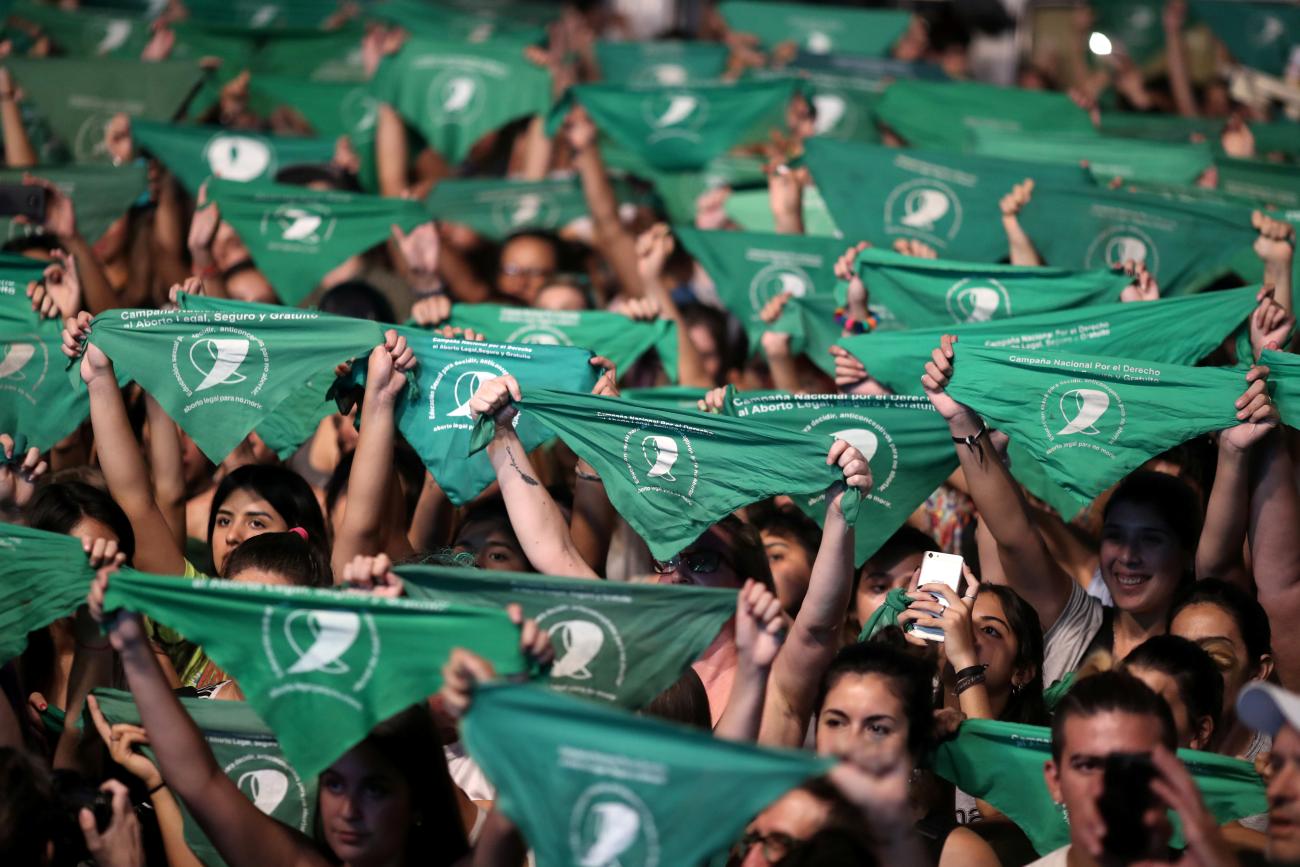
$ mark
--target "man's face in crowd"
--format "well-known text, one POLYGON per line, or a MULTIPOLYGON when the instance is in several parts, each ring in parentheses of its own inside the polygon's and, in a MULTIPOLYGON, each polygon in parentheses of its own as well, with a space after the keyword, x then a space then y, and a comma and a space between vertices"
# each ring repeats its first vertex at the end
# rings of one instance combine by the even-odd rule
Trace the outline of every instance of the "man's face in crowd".
MULTIPOLYGON (((1060 761, 1050 760, 1045 763, 1044 775, 1053 800, 1064 805, 1071 816, 1090 816, 1096 813, 1096 801, 1103 791, 1105 758, 1112 753, 1152 753, 1161 743, 1161 726, 1158 719, 1150 715, 1111 711, 1106 711, 1089 716, 1073 716, 1066 721, 1060 761)), ((1164 822, 1164 810, 1153 806, 1144 814, 1144 823, 1153 833, 1153 849, 1163 846, 1167 840, 1155 838, 1161 833, 1168 834, 1164 822)))
POLYGON ((907 586, 915 569, 921 565, 923 558, 923 552, 915 552, 893 562, 884 562, 875 558, 868 560, 861 569, 861 576, 853 602, 853 610, 859 626, 865 625, 872 615, 884 602, 886 596, 891 589, 907 586))
POLYGON ((321 774, 319 793, 320 824, 329 849, 345 863, 358 864, 401 863, 409 827, 413 821, 410 790, 400 773, 373 747, 364 742, 346 753, 321 774))
POLYGON ((1269 811, 1267 855, 1271 864, 1300 864, 1300 733, 1289 724, 1283 726, 1273 739, 1272 750, 1268 760, 1269 776, 1267 787, 1269 811))
POLYGON ((555 251, 552 245, 538 238, 520 237, 509 241, 502 250, 498 278, 498 289, 502 294, 531 305, 554 274, 557 266, 555 251))
POLYGON ((819 755, 844 758, 850 755, 859 740, 866 740, 883 752, 903 754, 907 748, 908 722, 903 703, 887 677, 876 673, 862 674, 849 673, 840 677, 829 689, 817 716, 816 751, 819 755))
POLYGON ((812 837, 825 823, 829 814, 829 805, 802 789, 794 789, 769 806, 748 827, 746 837, 754 842, 744 851, 740 867, 767 867, 780 861, 788 852, 792 844, 812 837))
POLYGON ((1100 560, 1103 579, 1117 607, 1126 612, 1138 614, 1166 611, 1172 595, 1187 570, 1188 559, 1171 527, 1159 514, 1149 507, 1134 503, 1122 502, 1113 505, 1108 513, 1102 534, 1100 560))

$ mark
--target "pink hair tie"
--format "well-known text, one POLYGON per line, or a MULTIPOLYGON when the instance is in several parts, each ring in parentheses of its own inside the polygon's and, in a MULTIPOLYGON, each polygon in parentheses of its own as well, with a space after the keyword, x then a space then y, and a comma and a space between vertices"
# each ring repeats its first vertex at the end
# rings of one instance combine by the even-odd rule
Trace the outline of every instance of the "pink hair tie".
POLYGON ((294 527, 290 528, 289 532, 297 534, 303 541, 307 541, 309 537, 308 533, 303 527, 294 527))

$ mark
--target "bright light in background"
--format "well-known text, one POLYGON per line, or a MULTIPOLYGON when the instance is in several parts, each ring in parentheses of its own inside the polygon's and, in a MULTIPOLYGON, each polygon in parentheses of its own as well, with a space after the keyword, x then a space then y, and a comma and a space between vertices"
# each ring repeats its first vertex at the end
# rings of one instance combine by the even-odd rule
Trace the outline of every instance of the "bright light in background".
POLYGON ((1103 56, 1107 56, 1111 54, 1112 50, 1111 40, 1104 34, 1100 32, 1094 32, 1090 35, 1088 44, 1091 52, 1096 55, 1103 56))

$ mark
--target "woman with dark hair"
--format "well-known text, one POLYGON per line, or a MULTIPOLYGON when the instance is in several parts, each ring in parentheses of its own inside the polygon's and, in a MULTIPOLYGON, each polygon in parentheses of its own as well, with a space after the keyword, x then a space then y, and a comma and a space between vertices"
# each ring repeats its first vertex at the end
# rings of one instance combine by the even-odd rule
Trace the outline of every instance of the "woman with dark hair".
MULTIPOLYGON (((819 755, 850 757, 864 739, 880 750, 904 750, 915 765, 930 745, 934 726, 933 703, 933 664, 916 655, 879 639, 847 646, 840 650, 822 676, 816 708, 815 748, 819 755)), ((976 833, 956 825, 950 806, 944 811, 917 817, 917 830, 938 867, 957 867, 961 865, 999 865, 993 850, 976 833)))
MULTIPOLYGON (((463 810, 450 779, 433 720, 423 702, 376 726, 367 738, 340 756, 320 775, 316 811, 315 840, 307 838, 259 810, 223 771, 196 725, 178 701, 152 652, 140 615, 121 610, 108 617, 102 608, 111 573, 100 571, 86 600, 92 617, 104 626, 111 644, 119 656, 165 785, 181 798, 224 860, 233 867, 273 864, 312 865, 452 865, 469 852, 466 823, 470 810, 463 810)), ((547 633, 527 620, 521 627, 521 650, 543 662, 552 656, 547 633)))
POLYGON ((1159 635, 1147 640, 1132 651, 1123 661, 1120 667, 1142 681, 1168 703, 1174 720, 1179 747, 1205 751, 1213 741, 1223 703, 1223 681, 1209 655, 1192 641, 1173 635, 1159 635))
POLYGON ((31 527, 78 537, 84 541, 98 539, 112 539, 128 561, 133 558, 135 547, 135 538, 130 522, 124 512, 108 494, 98 488, 81 481, 50 482, 38 488, 26 508, 26 524, 31 527))
POLYGON ((1251 731, 1236 718, 1235 698, 1247 683, 1254 680, 1268 680, 1273 672, 1270 623, 1266 611, 1253 596, 1235 585, 1216 579, 1205 579, 1187 587, 1179 594, 1170 610, 1169 632, 1196 643, 1208 654, 1223 680, 1223 702, 1211 747, 1218 753, 1251 761, 1270 750, 1271 740, 1266 734, 1251 731))
POLYGON ((279 466, 249 464, 235 469, 223 478, 214 494, 208 525, 208 537, 213 563, 218 574, 227 577, 227 559, 245 541, 266 532, 286 532, 293 528, 302 528, 308 543, 328 556, 329 540, 319 502, 311 488, 298 474, 279 466))

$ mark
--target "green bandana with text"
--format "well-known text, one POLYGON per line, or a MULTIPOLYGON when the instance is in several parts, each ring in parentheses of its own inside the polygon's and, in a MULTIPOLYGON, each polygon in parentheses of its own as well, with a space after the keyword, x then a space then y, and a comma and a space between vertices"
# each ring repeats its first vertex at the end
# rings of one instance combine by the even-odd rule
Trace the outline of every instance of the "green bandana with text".
MULTIPOLYGON (((516 378, 524 392, 554 388, 586 392, 595 384, 597 372, 590 364, 591 353, 578 347, 495 343, 445 339, 418 328, 404 327, 397 329, 406 336, 418 362, 414 371, 415 393, 404 396, 397 405, 397 426, 451 501, 458 506, 468 503, 497 479, 487 454, 470 455, 470 442, 475 423, 468 403, 483 382, 509 374, 516 378)), ((532 450, 555 436, 535 419, 520 419, 517 430, 525 449, 532 450)), ((354 365, 353 381, 364 381, 364 366, 354 365)))
POLYGON ((1064 93, 1008 88, 973 82, 940 82, 905 80, 893 83, 885 92, 875 109, 880 120, 910 145, 918 147, 967 150, 976 131, 993 130, 1030 136, 1042 132, 1087 134, 1094 132, 1089 116, 1064 93))
MULTIPOLYGON (((723 414, 740 418, 761 418, 765 423, 805 434, 820 434, 827 446, 836 439, 844 440, 859 450, 872 468, 872 490, 862 500, 855 528, 855 562, 861 566, 949 476, 958 463, 947 424, 926 398, 906 396, 867 396, 737 392, 729 390, 723 414)), ((824 523, 828 498, 823 494, 795 497, 796 505, 820 523, 824 523)))
MULTIPOLYGON (((317 777, 300 775, 286 760, 275 735, 246 702, 180 697, 179 701, 199 729, 221 770, 261 812, 304 834, 311 835, 317 795, 317 777)), ((141 717, 131 694, 120 690, 97 688, 93 693, 108 724, 141 725, 141 717)), ((182 801, 181 806, 186 844, 207 866, 226 864, 182 801)), ((83 716, 83 726, 93 725, 87 710, 83 716)), ((141 750, 153 760, 154 754, 150 747, 144 746, 141 750)))
MULTIPOLYGON (((891 330, 984 322, 1120 301, 1120 293, 1133 280, 1119 270, 1072 271, 1062 268, 1013 266, 910 257, 888 250, 871 248, 858 253, 856 268, 868 291, 868 305, 882 330, 891 330)), ((838 284, 835 295, 843 304, 846 284, 838 284)))
POLYGON ((454 304, 449 324, 476 330, 491 342, 561 346, 578 346, 612 361, 620 373, 624 372, 652 348, 658 352, 670 379, 675 380, 677 371, 677 328, 671 320, 636 321, 620 314, 595 310, 579 311, 551 310, 490 304, 454 304))
POLYGON ((832 216, 848 243, 865 240, 881 248, 890 248, 897 237, 925 241, 944 257, 995 263, 1008 257, 1008 241, 1000 221, 999 201, 1018 183, 1032 176, 1040 186, 1049 182, 1057 186, 1091 188, 1094 183, 1083 169, 1048 165, 1027 166, 1020 162, 952 152, 908 150, 814 138, 806 143, 805 161, 832 216))
POLYGON ((418 37, 408 39, 398 52, 385 58, 371 83, 371 92, 378 101, 391 105, 441 156, 454 165, 462 162, 478 139, 514 120, 545 113, 551 104, 551 74, 525 58, 522 45, 511 41, 475 44, 418 37))
POLYGON ((736 316, 749 335, 752 348, 757 349, 759 335, 768 328, 759 315, 764 306, 777 295, 787 292, 796 298, 830 295, 835 283, 833 269, 835 261, 844 252, 846 242, 834 238, 725 231, 703 231, 691 228, 674 227, 673 232, 687 250, 709 274, 724 305, 736 316))
POLYGON ((429 218, 421 203, 404 199, 274 184, 250 184, 215 178, 208 186, 209 197, 218 204, 222 218, 235 228, 255 263, 284 303, 294 306, 310 295, 328 272, 349 258, 389 239, 394 224, 406 232, 429 218))
POLYGON ((9 57, 4 60, 15 81, 64 146, 73 162, 109 162, 105 136, 106 125, 115 114, 124 113, 134 119, 171 120, 191 93, 199 86, 203 73, 196 63, 185 61, 146 62, 120 58, 71 59, 53 58, 32 59, 9 57))
MULTIPOLYGON (((253 430, 329 366, 368 355, 371 349, 383 342, 383 330, 378 323, 267 305, 250 305, 246 313, 225 309, 165 311, 123 309, 106 311, 94 319, 89 341, 100 348, 112 361, 120 379, 133 380, 145 389, 213 462, 218 464, 253 430)), ((81 382, 77 364, 67 372, 75 384, 81 382)))
POLYGON ((525 661, 519 649, 519 631, 504 611, 380 597, 344 591, 150 575, 124 568, 113 575, 104 603, 106 611, 125 609, 138 612, 185 635, 237 681, 249 704, 276 734, 287 760, 305 778, 312 778, 365 737, 374 726, 438 691, 442 667, 454 647, 465 647, 486 658, 503 676, 525 672, 525 661))
MULTIPOLYGON (((559 230, 590 214, 580 182, 575 178, 548 179, 537 181, 514 181, 506 179, 485 178, 453 179, 440 180, 426 199, 426 205, 433 218, 468 226, 480 235, 498 242, 517 232, 525 230, 559 230)), ((623 182, 614 182, 614 191, 620 203, 641 202, 643 197, 637 195, 623 182)))
POLYGON ((692 586, 641 584, 429 566, 401 566, 396 570, 404 582, 408 598, 492 608, 518 603, 527 617, 536 621, 550 636, 557 655, 545 682, 558 691, 612 703, 628 709, 640 709, 673 683, 710 644, 736 609, 736 591, 692 586))
POLYGON ((29 270, 0 265, 0 433, 25 436, 29 444, 45 451, 73 432, 90 415, 87 391, 79 378, 70 382, 62 370, 66 362, 62 355, 62 325, 58 319, 44 319, 34 312, 25 293, 28 280, 40 279, 42 268, 29 270))
POLYGON ((659 867, 700 864, 735 841, 753 816, 788 790, 829 770, 835 761, 803 751, 769 749, 715 738, 707 734, 526 685, 485 684, 478 688, 461 728, 465 746, 498 791, 496 806, 518 826, 541 867, 615 865, 659 867))
POLYGON ((864 363, 870 375, 897 392, 922 394, 920 379, 932 351, 938 347, 943 334, 950 333, 960 337, 959 350, 978 347, 1129 357, 1158 363, 1195 364, 1204 358, 1244 323, 1256 306, 1254 287, 1148 302, 1115 303, 998 320, 892 332, 878 332, 842 338, 839 342, 864 363))
POLYGON ((196 194, 202 183, 210 177, 235 182, 270 182, 279 170, 292 165, 330 163, 335 147, 334 139, 275 136, 252 131, 136 121, 132 125, 132 134, 139 148, 153 155, 171 171, 191 194, 196 194))
POLYGON ((1055 266, 1080 269, 1112 268, 1130 259, 1143 263, 1158 280, 1163 295, 1185 294, 1204 286, 1227 271, 1236 255, 1249 251, 1258 234, 1251 227, 1250 208, 1186 201, 1124 190, 1077 190, 1037 188, 1020 216, 1021 225, 1045 260, 1055 266))
POLYGON ((703 168, 710 160, 737 145, 767 140, 770 130, 784 128, 785 108, 799 84, 790 80, 725 84, 637 87, 606 84, 585 84, 570 88, 548 116, 547 133, 555 136, 573 103, 584 106, 602 133, 653 169, 678 171, 703 168))
MULTIPOLYGON (((524 400, 517 403, 523 418, 531 416, 555 432, 573 451, 597 469, 612 505, 646 542, 653 556, 663 561, 683 550, 715 523, 742 506, 779 494, 816 495, 844 479, 838 468, 825 463, 830 444, 821 437, 751 420, 637 405, 615 398, 523 388, 524 400)), ((485 448, 493 436, 494 422, 486 417, 479 420, 472 443, 475 449, 485 448)), ((844 495, 843 508, 850 522, 856 520, 860 498, 851 490, 844 495)))
POLYGON ((1174 365, 1140 360, 958 346, 949 394, 982 415, 988 424, 1009 434, 1014 443, 1040 465, 1048 478, 1074 497, 1081 507, 1152 457, 1204 433, 1237 425, 1235 401, 1247 388, 1244 370, 1174 365))

